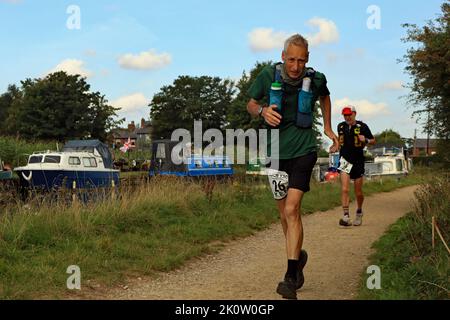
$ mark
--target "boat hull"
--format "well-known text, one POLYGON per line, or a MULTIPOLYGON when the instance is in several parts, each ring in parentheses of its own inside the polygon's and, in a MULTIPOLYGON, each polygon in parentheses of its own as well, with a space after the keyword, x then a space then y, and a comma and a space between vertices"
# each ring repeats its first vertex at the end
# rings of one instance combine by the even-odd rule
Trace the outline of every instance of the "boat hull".
POLYGON ((58 170, 39 170, 22 169, 16 170, 22 186, 28 187, 45 189, 49 190, 63 187, 66 188, 88 188, 111 187, 114 180, 114 185, 118 185, 119 181, 119 172, 115 170, 96 171, 58 170))

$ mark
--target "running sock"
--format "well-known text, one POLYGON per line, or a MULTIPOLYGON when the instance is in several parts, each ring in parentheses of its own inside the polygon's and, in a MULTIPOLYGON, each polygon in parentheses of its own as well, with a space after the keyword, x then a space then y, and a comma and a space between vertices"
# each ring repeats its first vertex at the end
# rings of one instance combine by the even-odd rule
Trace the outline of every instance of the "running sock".
POLYGON ((344 216, 349 216, 349 207, 347 206, 343 206, 344 216))
POLYGON ((298 261, 299 260, 293 260, 289 259, 288 262, 288 267, 286 275, 291 278, 295 280, 297 279, 298 261))

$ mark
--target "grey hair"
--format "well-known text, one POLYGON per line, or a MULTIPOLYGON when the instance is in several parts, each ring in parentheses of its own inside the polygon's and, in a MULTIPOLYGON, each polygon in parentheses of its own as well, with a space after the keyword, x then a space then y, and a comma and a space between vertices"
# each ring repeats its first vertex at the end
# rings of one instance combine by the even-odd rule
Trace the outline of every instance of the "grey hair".
POLYGON ((284 46, 284 52, 286 52, 289 46, 292 45, 301 46, 307 49, 308 51, 308 42, 304 37, 299 34, 294 34, 285 41, 284 46))

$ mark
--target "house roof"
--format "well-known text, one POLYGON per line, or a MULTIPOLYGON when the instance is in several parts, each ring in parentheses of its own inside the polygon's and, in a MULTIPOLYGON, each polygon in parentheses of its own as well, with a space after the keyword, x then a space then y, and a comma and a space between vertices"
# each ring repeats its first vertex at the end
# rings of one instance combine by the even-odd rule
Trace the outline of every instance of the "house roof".
POLYGON ((134 131, 134 133, 136 133, 138 135, 150 134, 151 132, 151 128, 149 127, 145 127, 143 128, 139 128, 134 131))
MULTIPOLYGON (((427 148, 427 139, 416 139, 414 145, 415 148, 427 148)), ((432 148, 436 147, 436 142, 437 144, 438 139, 429 139, 429 147, 432 148)))
POLYGON ((112 136, 116 139, 129 139, 127 138, 133 139, 137 139, 137 134, 134 132, 130 132, 126 129, 115 129, 111 131, 112 136))

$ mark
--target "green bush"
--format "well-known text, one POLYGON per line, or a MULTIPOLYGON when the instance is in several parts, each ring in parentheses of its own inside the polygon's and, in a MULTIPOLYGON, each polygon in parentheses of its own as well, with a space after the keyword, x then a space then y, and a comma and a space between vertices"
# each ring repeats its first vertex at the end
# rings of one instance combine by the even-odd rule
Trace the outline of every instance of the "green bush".
MULTIPOLYGON (((0 136, 0 158, 6 163, 12 164, 15 167, 26 164, 28 159, 28 155, 29 155, 36 151, 52 150, 56 150, 56 141, 26 141, 22 139, 10 137, 0 136)), ((60 143, 59 148, 63 147, 60 143)))
POLYGON ((373 245, 377 252, 370 259, 370 264, 377 265, 382 269, 382 290, 368 290, 365 286, 365 277, 363 276, 359 298, 364 299, 450 299, 450 261, 449 254, 436 233, 434 250, 432 246, 432 234, 431 221, 434 216, 444 239, 448 242, 450 238, 450 181, 448 173, 435 175, 434 180, 430 183, 422 185, 415 193, 416 198, 413 211, 402 218, 390 228, 388 232, 373 245))

